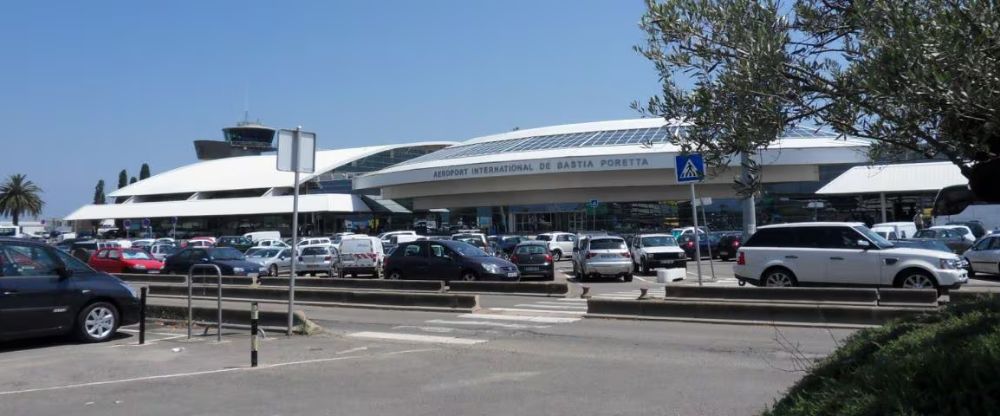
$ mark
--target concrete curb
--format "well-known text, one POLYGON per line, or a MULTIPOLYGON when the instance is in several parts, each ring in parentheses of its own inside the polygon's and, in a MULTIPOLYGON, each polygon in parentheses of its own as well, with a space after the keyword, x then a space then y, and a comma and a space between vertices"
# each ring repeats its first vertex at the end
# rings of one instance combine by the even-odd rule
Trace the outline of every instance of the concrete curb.
POLYGON ((873 288, 820 288, 800 287, 778 288, 756 287, 708 287, 667 285, 665 291, 666 297, 682 300, 694 299, 735 300, 780 302, 787 301, 838 304, 876 305, 878 300, 878 290, 873 288))
POLYGON ((937 309, 882 307, 817 304, 812 305, 798 304, 771 303, 713 302, 694 302, 683 300, 627 300, 595 299, 588 299, 588 315, 606 315, 736 321, 789 322, 796 322, 804 324, 818 324, 878 325, 898 317, 935 311, 937 309))
POLYGON ((731 319, 680 318, 676 317, 643 316, 629 315, 596 314, 587 314, 582 317, 589 319, 633 320, 638 321, 686 322, 689 323, 703 323, 737 325, 773 326, 792 327, 824 328, 837 329, 860 329, 878 327, 879 325, 845 324, 829 323, 812 323, 777 321, 763 321, 731 319))
MULTIPOLYGON (((413 308, 456 311, 478 310, 479 300, 478 295, 373 291, 346 291, 325 289, 320 290, 296 289, 296 302, 310 302, 320 306, 334 306, 349 307, 359 305, 386 307, 413 308)), ((288 297, 288 291, 284 289, 265 287, 241 287, 223 286, 222 297, 228 299, 268 301, 285 301, 288 297)), ((187 297, 186 285, 149 285, 151 297, 166 296, 187 297)), ((197 285, 192 288, 193 296, 204 298, 215 298, 217 294, 217 286, 207 285, 197 285)))
POLYGON ((939 292, 935 289, 912 289, 890 288, 878 288, 879 299, 878 306, 915 306, 932 307, 938 305, 939 292))
POLYGON ((449 281, 448 286, 448 292, 476 293, 489 294, 537 295, 550 296, 565 296, 569 291, 569 287, 567 283, 546 282, 497 282, 475 281, 449 281))
MULTIPOLYGON (((395 291, 416 291, 445 292, 445 286, 443 281, 424 280, 394 280, 372 279, 351 279, 300 277, 296 279, 296 287, 344 289, 382 290, 395 291)), ((132 274, 116 274, 122 281, 141 283, 186 283, 188 278, 184 275, 132 274)), ((260 286, 288 287, 290 279, 285 277, 261 277, 258 279, 260 286)), ((223 276, 222 281, 223 285, 244 286, 249 286, 252 282, 250 278, 237 276, 223 276)), ((195 275, 192 283, 216 284, 218 278, 214 276, 195 275)))
MULTIPOLYGON (((147 318, 162 321, 187 323, 187 306, 157 304, 153 302, 147 305, 147 318)), ((223 307, 222 315, 222 327, 241 328, 248 328, 250 324, 250 312, 249 306, 244 310, 223 307)), ((287 312, 260 310, 259 315, 259 325, 267 330, 278 331, 284 331, 287 327, 287 312)), ((293 315, 293 332, 307 335, 316 333, 322 330, 320 326, 308 319, 303 311, 295 311, 293 315)), ((217 309, 213 307, 199 306, 192 307, 193 323, 203 326, 207 325, 216 326, 217 309)))

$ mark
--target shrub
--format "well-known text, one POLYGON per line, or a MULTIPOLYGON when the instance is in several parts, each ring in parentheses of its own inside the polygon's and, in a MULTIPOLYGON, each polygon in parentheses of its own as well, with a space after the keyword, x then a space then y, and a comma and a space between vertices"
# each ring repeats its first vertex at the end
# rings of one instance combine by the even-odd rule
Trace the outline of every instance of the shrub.
POLYGON ((771 416, 794 415, 924 415, 929 414, 952 415, 1000 415, 1000 298, 993 297, 950 306, 940 313, 917 316, 894 321, 880 327, 862 330, 854 334, 836 351, 817 365, 765 414, 771 416))

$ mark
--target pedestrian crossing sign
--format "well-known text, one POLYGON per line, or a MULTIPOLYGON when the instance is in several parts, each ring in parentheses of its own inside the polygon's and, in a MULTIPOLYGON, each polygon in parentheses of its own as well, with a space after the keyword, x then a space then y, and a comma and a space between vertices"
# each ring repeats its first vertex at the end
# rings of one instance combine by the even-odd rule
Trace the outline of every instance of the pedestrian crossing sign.
POLYGON ((705 171, 703 158, 701 154, 693 153, 686 155, 679 155, 675 157, 675 167, 676 179, 678 183, 700 182, 705 176, 705 171))

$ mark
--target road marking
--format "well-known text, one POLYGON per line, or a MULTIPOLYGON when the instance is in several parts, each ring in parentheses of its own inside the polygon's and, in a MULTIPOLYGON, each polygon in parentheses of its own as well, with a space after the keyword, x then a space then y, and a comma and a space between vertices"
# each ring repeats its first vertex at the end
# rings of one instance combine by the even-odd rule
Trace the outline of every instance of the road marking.
POLYGON ((486 340, 439 336, 381 332, 366 331, 349 334, 346 336, 358 338, 377 339, 428 343, 443 344, 466 345, 472 345, 486 342, 486 340))
POLYGON ((586 312, 581 311, 566 311, 544 310, 534 309, 512 308, 488 308, 492 311, 507 312, 525 312, 536 313, 540 312, 544 313, 561 314, 569 314, 580 315, 586 312))
POLYGON ((583 307, 586 305, 577 303, 576 304, 563 302, 558 302, 540 301, 542 302, 537 302, 534 304, 543 305, 551 305, 567 307, 583 307))
POLYGON ((551 328, 547 325, 536 325, 512 324, 496 322, 474 321, 441 320, 436 319, 427 321, 426 322, 431 324, 454 325, 474 325, 496 327, 510 329, 538 329, 551 328))
POLYGON ((563 309, 567 310, 578 309, 586 309, 586 306, 566 305, 554 305, 532 304, 517 304, 516 307, 523 307, 548 309, 563 309))
POLYGON ((1 396, 35 392, 52 391, 116 384, 141 382, 146 381, 197 376, 242 371, 257 371, 286 366, 346 360, 353 359, 397 355, 409 353, 432 351, 437 349, 414 349, 380 354, 347 356, 291 362, 273 364, 256 368, 250 367, 238 367, 192 372, 168 374, 122 379, 100 381, 65 385, 9 391, 0 391, 1 396))
POLYGON ((426 332, 443 333, 449 333, 454 331, 454 328, 441 327, 425 326, 415 326, 406 325, 402 326, 396 326, 391 329, 415 329, 426 332))
POLYGON ((473 313, 471 314, 465 314, 457 316, 460 318, 483 319, 492 320, 519 321, 538 323, 548 323, 552 324, 559 323, 569 323, 579 321, 581 318, 554 317, 548 316, 503 315, 495 315, 487 314, 473 313))
POLYGON ((555 300, 563 302, 586 302, 587 300, 588 299, 576 298, 560 298, 555 300))
POLYGON ((651 281, 650 281, 640 276, 637 276, 633 275, 635 278, 640 280, 644 282, 651 283, 653 282, 651 281))
POLYGON ((335 353, 338 355, 349 354, 349 353, 367 350, 369 348, 367 347, 355 347, 357 348, 353 348, 335 353))

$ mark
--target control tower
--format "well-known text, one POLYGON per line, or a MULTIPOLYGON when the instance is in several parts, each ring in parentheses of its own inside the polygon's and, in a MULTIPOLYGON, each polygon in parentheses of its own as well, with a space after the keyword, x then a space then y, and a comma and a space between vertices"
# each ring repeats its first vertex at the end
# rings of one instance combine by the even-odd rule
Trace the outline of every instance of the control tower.
POLYGON ((242 121, 235 126, 223 128, 224 141, 200 140, 194 141, 196 153, 199 160, 209 160, 240 156, 259 155, 264 152, 276 151, 273 143, 275 134, 275 129, 260 124, 256 122, 242 121))

